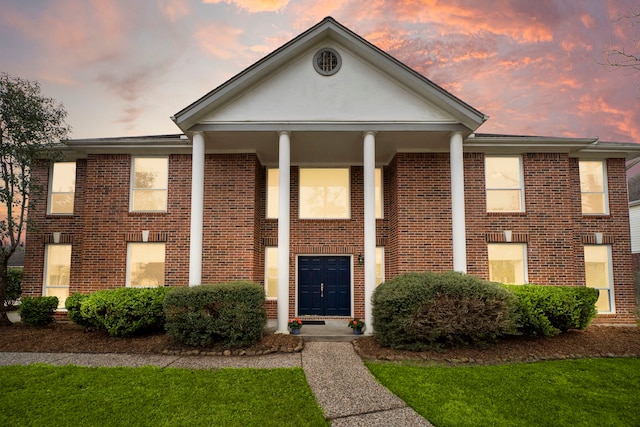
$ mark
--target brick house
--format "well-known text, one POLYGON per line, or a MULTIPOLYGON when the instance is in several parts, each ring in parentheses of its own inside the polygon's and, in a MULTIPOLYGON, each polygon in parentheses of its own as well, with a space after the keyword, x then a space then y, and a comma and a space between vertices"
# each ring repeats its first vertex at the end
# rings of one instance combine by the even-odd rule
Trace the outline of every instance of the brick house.
POLYGON ((284 331, 291 316, 363 317, 372 325, 370 298, 378 282, 405 272, 454 270, 501 282, 588 286, 600 289, 598 323, 633 324, 635 310, 625 169, 625 160, 640 155, 640 145, 602 142, 594 139, 476 134, 486 116, 328 17, 173 116, 181 135, 66 140, 66 161, 41 165, 32 172, 48 185, 47 199, 35 204, 29 213, 38 230, 27 234, 24 292, 60 296, 126 286, 182 286, 246 279, 264 284, 269 317, 278 318, 278 330, 284 331))

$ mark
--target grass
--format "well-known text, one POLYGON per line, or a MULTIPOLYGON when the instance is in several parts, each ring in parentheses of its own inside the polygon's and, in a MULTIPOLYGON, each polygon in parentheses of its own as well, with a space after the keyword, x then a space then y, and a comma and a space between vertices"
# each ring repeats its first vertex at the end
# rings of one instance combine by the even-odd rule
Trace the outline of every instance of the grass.
POLYGON ((70 366, 56 367, 45 365, 0 367, 0 426, 64 425, 101 426, 210 426, 214 425, 237 426, 327 426, 323 414, 305 380, 304 372, 300 368, 282 369, 243 369, 197 370, 147 367, 143 368, 91 368, 70 366))
POLYGON ((494 366, 444 367, 426 367, 372 363, 366 365, 378 380, 437 427, 457 426, 640 426, 640 359, 624 359, 592 359, 553 361, 537 363, 494 366))

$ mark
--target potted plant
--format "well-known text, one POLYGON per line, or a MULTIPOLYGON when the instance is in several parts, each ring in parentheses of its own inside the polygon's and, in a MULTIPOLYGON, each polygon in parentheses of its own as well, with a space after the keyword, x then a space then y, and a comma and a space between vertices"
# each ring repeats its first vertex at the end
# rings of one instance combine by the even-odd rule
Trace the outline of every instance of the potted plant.
POLYGON ((294 336, 300 334, 300 330, 302 326, 302 321, 298 318, 294 318, 296 319, 291 320, 288 322, 288 326, 294 336))
POLYGON ((353 318, 355 319, 350 320, 348 324, 349 327, 353 329, 353 334, 357 335, 361 335, 365 327, 365 322, 358 318, 353 318))

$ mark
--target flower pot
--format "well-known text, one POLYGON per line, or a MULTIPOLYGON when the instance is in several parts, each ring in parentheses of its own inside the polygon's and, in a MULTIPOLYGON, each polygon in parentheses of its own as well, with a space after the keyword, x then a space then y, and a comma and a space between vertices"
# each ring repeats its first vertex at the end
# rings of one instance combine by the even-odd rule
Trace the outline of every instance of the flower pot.
POLYGON ((353 334, 356 335, 362 335, 363 332, 362 329, 358 329, 354 328, 353 330, 353 334))
POLYGON ((294 328, 292 329, 291 330, 291 334, 294 335, 298 335, 300 334, 300 330, 302 329, 298 328, 294 328))

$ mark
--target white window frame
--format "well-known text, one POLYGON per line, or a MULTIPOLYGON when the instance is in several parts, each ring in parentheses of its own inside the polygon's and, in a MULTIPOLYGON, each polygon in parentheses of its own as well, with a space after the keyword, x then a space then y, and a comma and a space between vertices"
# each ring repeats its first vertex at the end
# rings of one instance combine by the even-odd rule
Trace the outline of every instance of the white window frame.
POLYGON ((51 166, 49 172, 48 204, 47 209, 47 215, 66 216, 72 216, 75 208, 75 178, 77 169, 77 165, 75 161, 71 162, 54 162, 51 166), (54 170, 56 165, 63 164, 74 164, 74 171, 73 192, 54 192, 54 170), (72 199, 73 203, 72 212, 68 213, 63 213, 53 212, 53 198, 54 194, 71 194, 73 195, 72 199))
MULTIPOLYGON (((597 162, 601 164, 602 168, 602 180, 603 194, 604 212, 584 212, 582 205, 582 194, 602 194, 599 192, 586 192, 581 189, 580 196, 581 194, 581 211, 582 215, 587 216, 596 216, 609 215, 608 183, 608 177, 607 164, 606 160, 594 159, 579 159, 579 164, 583 162, 597 162)), ((580 178, 581 188, 582 186, 582 178, 581 173, 579 177, 580 178)))
POLYGON ((351 219, 351 172, 351 167, 323 168, 318 168, 310 167, 308 168, 299 168, 298 189, 298 218, 302 220, 347 220, 351 219), (348 172, 347 183, 347 215, 343 217, 310 217, 302 216, 302 202, 303 204, 301 186, 302 188, 302 180, 301 176, 303 170, 323 170, 321 169, 345 170, 348 172))
POLYGON ((166 284, 166 242, 128 242, 127 245, 126 273, 126 287, 141 288, 149 288, 164 287, 166 284), (131 249, 132 245, 163 245, 164 249, 163 272, 163 279, 162 283, 157 286, 131 286, 131 249))
POLYGON ((375 189, 376 207, 375 206, 376 212, 376 219, 384 219, 384 181, 383 168, 375 168, 375 173, 380 175, 380 187, 375 189), (380 212, 378 214, 378 208, 380 212))
POLYGON ((614 281, 613 277, 613 273, 612 250, 611 245, 586 245, 585 243, 583 251, 583 258, 585 274, 585 286, 587 281, 586 274, 586 247, 607 247, 607 265, 609 286, 608 288, 596 287, 590 287, 599 291, 603 290, 609 292, 609 305, 610 311, 598 311, 599 314, 616 314, 615 302, 614 281))
POLYGON ((525 204, 525 189, 523 159, 521 155, 486 155, 484 163, 485 192, 486 206, 485 208, 487 212, 508 213, 520 213, 526 211, 525 204), (488 195, 489 191, 512 191, 516 190, 516 187, 500 187, 492 188, 488 187, 486 178, 487 170, 487 161, 494 158, 518 158, 519 176, 519 187, 517 188, 520 192, 520 210, 497 210, 489 208, 489 199, 488 195))
MULTIPOLYGON (((526 243, 514 242, 516 243, 500 242, 492 242, 487 244, 487 259, 488 263, 487 266, 489 274, 489 280, 493 280, 491 277, 491 268, 490 266, 491 260, 489 256, 489 247, 493 245, 499 245, 503 246, 506 245, 510 245, 514 247, 518 246, 522 249, 523 265, 524 270, 523 275, 523 284, 529 284, 528 275, 528 248, 526 243)), ((515 283, 508 283, 511 284, 517 284, 515 283)))
MULTIPOLYGON (((48 296, 48 289, 67 289, 67 299, 69 295, 70 282, 71 276, 71 262, 73 255, 73 248, 71 244, 62 244, 55 243, 51 244, 45 244, 43 283, 42 296, 48 296), (69 258, 69 283, 66 285, 49 285, 49 271, 50 267, 49 262, 49 249, 54 247, 60 248, 67 247, 71 250, 69 258)), ((65 300, 59 300, 58 310, 65 310, 65 300)))
POLYGON ((169 194, 168 190, 169 170, 169 156, 132 156, 131 159, 130 183, 129 212, 168 212, 168 198, 169 194), (163 190, 165 193, 165 205, 164 209, 158 210, 134 210, 134 192, 137 190, 134 188, 135 184, 135 163, 136 159, 166 159, 167 161, 166 179, 164 188, 160 188, 146 189, 156 191, 163 190))
POLYGON ((266 246, 265 249, 264 273, 264 286, 265 296, 266 300, 270 300, 277 301, 277 282, 276 285, 276 297, 271 297, 267 296, 269 272, 268 270, 269 254, 270 251, 273 255, 275 252, 276 260, 276 281, 278 276, 277 260, 278 252, 278 246, 266 246))

